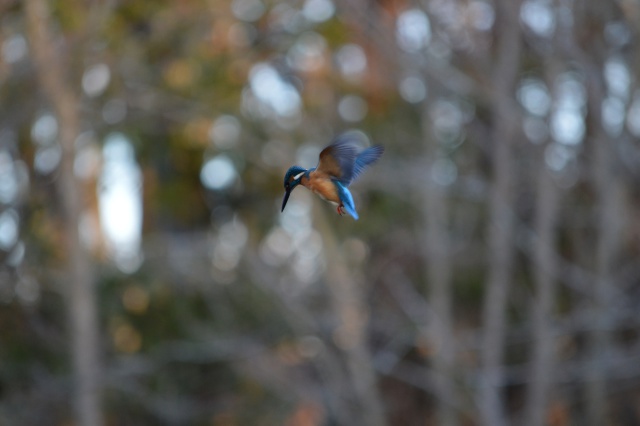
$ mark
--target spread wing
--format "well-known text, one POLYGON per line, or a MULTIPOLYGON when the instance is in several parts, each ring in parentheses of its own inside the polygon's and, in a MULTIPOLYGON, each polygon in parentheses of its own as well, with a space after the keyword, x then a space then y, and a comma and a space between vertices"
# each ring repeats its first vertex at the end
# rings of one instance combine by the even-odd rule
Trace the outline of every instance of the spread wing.
POLYGON ((378 160, 384 152, 384 147, 377 145, 366 149, 357 155, 354 165, 352 176, 352 180, 354 180, 360 176, 368 166, 372 164, 378 160))
POLYGON ((354 166, 358 157, 357 152, 356 141, 348 135, 343 135, 335 139, 335 142, 322 150, 319 157, 319 162, 316 171, 327 175, 345 185, 349 184, 353 178, 354 166))

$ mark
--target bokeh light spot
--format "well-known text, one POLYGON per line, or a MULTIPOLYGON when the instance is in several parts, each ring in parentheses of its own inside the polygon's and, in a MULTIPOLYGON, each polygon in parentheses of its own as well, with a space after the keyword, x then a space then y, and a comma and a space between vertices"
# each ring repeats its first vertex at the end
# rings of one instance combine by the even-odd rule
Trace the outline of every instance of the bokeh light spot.
POLYGON ((551 118, 551 134, 556 141, 566 145, 574 145, 578 144, 582 141, 585 131, 585 125, 583 117, 575 110, 567 108, 561 108, 554 112, 551 118))
POLYGON ((0 214, 0 249, 6 251, 12 248, 18 240, 19 230, 19 218, 17 212, 12 209, 7 209, 0 214))
POLYGON ((487 31, 491 29, 495 20, 495 12, 492 6, 486 1, 479 0, 481 1, 473 1, 468 4, 468 11, 472 23, 475 28, 480 31, 487 31))
POLYGON ((217 147, 225 149, 232 148, 237 144, 241 131, 241 126, 239 121, 235 116, 229 115, 221 115, 214 121, 209 130, 209 138, 217 147))
POLYGON ((2 44, 2 57, 5 62, 11 64, 15 63, 19 61, 25 57, 27 53, 28 47, 26 40, 21 34, 16 34, 6 39, 2 44))
POLYGON ((254 22, 261 18, 265 11, 266 11, 266 7, 261 0, 233 0, 231 4, 231 10, 235 17, 243 21, 250 22, 254 22))
POLYGON ((61 147, 57 144, 49 146, 41 147, 37 149, 34 160, 34 167, 37 172, 43 175, 53 172, 61 161, 62 153, 61 147))
POLYGON ((346 44, 338 49, 337 53, 335 55, 337 66, 344 77, 350 79, 357 79, 363 74, 367 66, 367 58, 363 48, 356 44, 346 44))
POLYGON ((19 187, 15 169, 13 159, 9 153, 1 149, 0 154, 0 203, 7 204, 11 203, 17 196, 19 187))
POLYGON ((31 138, 39 145, 48 145, 52 143, 56 140, 58 132, 58 124, 56 118, 52 115, 47 113, 40 116, 33 125, 31 131, 31 138))
POLYGON ((209 189, 216 190, 220 190, 228 188, 237 179, 237 172, 230 158, 225 155, 220 155, 207 160, 201 170, 200 176, 202 184, 209 189))
POLYGON ((454 162, 449 159, 443 158, 435 160, 432 166, 431 171, 431 176, 432 180, 441 186, 448 186, 452 184, 456 181, 457 177, 457 167, 454 162))
POLYGON ((631 76, 628 68, 624 61, 619 58, 612 58, 607 60, 604 67, 604 74, 606 83, 611 94, 623 99, 627 99, 629 95, 631 83, 631 76))
POLYGON ((543 37, 550 37, 555 30, 556 20, 552 6, 548 0, 530 0, 523 3, 521 7, 520 16, 521 21, 537 35, 543 37))
POLYGON ((127 353, 134 353, 140 351, 142 344, 142 336, 135 328, 128 324, 124 323, 116 327, 113 333, 113 340, 115 348, 120 352, 127 353))
POLYGON ((365 118, 368 108, 366 101, 362 97, 355 95, 347 95, 341 99, 338 105, 338 112, 343 120, 351 122, 358 122, 365 118))
POLYGON ((82 78, 82 86, 86 95, 90 97, 95 97, 101 95, 106 89, 109 83, 111 75, 109 68, 106 64, 97 64, 88 68, 85 72, 82 78))
POLYGON ((289 51, 287 55, 287 62, 295 69, 304 72, 312 72, 321 69, 325 64, 325 57, 327 45, 325 39, 317 33, 313 32, 306 32, 300 36, 296 42, 289 51))
POLYGON ((427 92, 427 88, 423 80, 417 77, 413 76, 409 76, 401 80, 399 87, 399 91, 402 98, 406 101, 410 103, 417 103, 421 102, 426 98, 427 92))
POLYGON ((551 97, 546 87, 543 82, 537 79, 525 79, 518 88, 517 95, 518 99, 522 106, 531 114, 542 117, 549 113, 551 105, 551 97))
POLYGON ((103 150, 104 165, 99 180, 99 206, 101 226, 107 242, 109 251, 117 267, 124 273, 131 273, 136 271, 142 263, 142 256, 140 252, 143 210, 141 197, 142 175, 135 158, 134 150, 129 140, 123 133, 113 133, 107 136, 103 150))
POLYGON ((625 105, 623 101, 617 97, 611 96, 602 101, 602 118, 603 126, 606 132, 613 137, 616 137, 620 135, 623 129, 625 117, 625 105))
POLYGON ((571 151, 568 147, 558 143, 552 143, 547 146, 545 150, 545 161, 547 165, 551 170, 556 171, 560 171, 564 168, 573 157, 572 149, 571 151))
POLYGON ((401 13, 397 19, 396 36, 397 42, 400 47, 407 52, 414 53, 419 51, 427 46, 431 38, 431 28, 429 20, 427 16, 422 10, 416 9, 411 9, 401 13))
POLYGON ((130 312, 137 314, 142 314, 146 312, 149 304, 149 295, 147 291, 143 288, 139 286, 135 285, 131 285, 126 288, 122 296, 122 302, 124 307, 130 312))
POLYGON ((303 6, 302 12, 305 18, 312 22, 322 22, 326 21, 332 17, 335 11, 335 6, 331 0, 306 0, 303 6))
POLYGON ((277 114, 284 117, 291 117, 297 115, 301 106, 301 99, 295 87, 282 79, 278 72, 270 65, 263 63, 259 63, 251 69, 249 77, 251 90, 262 103, 270 108, 277 114))

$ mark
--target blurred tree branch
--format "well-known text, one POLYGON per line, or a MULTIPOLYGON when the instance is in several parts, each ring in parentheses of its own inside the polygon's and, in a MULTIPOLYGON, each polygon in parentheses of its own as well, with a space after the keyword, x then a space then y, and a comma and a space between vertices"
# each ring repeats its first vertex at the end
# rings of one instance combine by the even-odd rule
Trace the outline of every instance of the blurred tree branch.
POLYGON ((350 272, 341 248, 333 232, 329 226, 323 212, 316 207, 314 217, 318 228, 323 236, 327 261, 330 266, 326 272, 326 280, 330 298, 338 320, 334 333, 334 339, 345 354, 349 372, 359 404, 358 414, 357 418, 364 424, 375 426, 383 426, 387 424, 384 404, 379 392, 373 361, 368 345, 368 327, 370 315, 363 289, 364 283, 358 281, 350 272))
POLYGON ((62 155, 56 187, 63 206, 63 212, 65 244, 64 251, 68 268, 67 285, 65 293, 68 305, 70 326, 71 350, 75 380, 74 401, 77 422, 84 426, 99 426, 103 423, 100 405, 100 386, 101 368, 98 354, 100 343, 97 321, 97 309, 91 260, 80 238, 79 226, 83 203, 81 198, 82 190, 74 174, 75 142, 80 132, 79 118, 80 102, 67 80, 68 73, 55 42, 57 38, 51 29, 51 19, 47 0, 26 0, 24 6, 29 38, 40 83, 48 98, 59 121, 59 133, 62 155))
POLYGON ((492 79, 495 92, 492 101, 492 120, 493 124, 492 143, 493 147, 491 157, 493 172, 489 205, 490 215, 488 229, 489 268, 483 306, 483 323, 484 331, 482 351, 482 382, 480 392, 481 423, 486 426, 504 426, 506 421, 502 397, 502 369, 505 333, 507 326, 505 312, 510 284, 513 278, 513 241, 515 224, 513 186, 517 174, 514 167, 513 148, 517 131, 517 113, 513 107, 511 94, 515 87, 520 68, 521 41, 519 19, 520 1, 500 0, 495 3, 496 9, 496 21, 494 29, 496 56, 492 79))
POLYGON ((423 209, 424 223, 424 251, 426 272, 427 292, 433 311, 434 318, 428 325, 430 330, 428 343, 431 347, 434 373, 437 379, 438 405, 438 425, 451 426, 457 424, 456 414, 454 408, 459 405, 454 382, 454 366, 456 362, 456 350, 453 335, 452 300, 452 262, 448 223, 449 209, 449 201, 445 195, 445 190, 434 178, 436 171, 434 166, 446 156, 440 142, 433 136, 429 111, 426 107, 422 114, 422 130, 425 147, 425 159, 427 178, 422 184, 424 205, 423 209))

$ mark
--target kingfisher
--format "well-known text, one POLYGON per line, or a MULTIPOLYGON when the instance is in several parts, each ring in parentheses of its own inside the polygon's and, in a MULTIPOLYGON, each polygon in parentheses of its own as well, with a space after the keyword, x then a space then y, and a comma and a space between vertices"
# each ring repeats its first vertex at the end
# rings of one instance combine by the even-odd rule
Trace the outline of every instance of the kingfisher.
POLYGON ((281 211, 283 211, 293 189, 300 184, 318 195, 323 199, 337 206, 337 213, 342 216, 347 213, 357 220, 358 216, 353 199, 348 187, 354 180, 362 174, 367 167, 379 159, 384 152, 384 148, 380 144, 363 150, 359 145, 357 139, 354 134, 346 133, 339 136, 328 146, 320 152, 318 165, 314 168, 307 169, 297 166, 291 166, 285 174, 284 183, 285 193, 281 211))

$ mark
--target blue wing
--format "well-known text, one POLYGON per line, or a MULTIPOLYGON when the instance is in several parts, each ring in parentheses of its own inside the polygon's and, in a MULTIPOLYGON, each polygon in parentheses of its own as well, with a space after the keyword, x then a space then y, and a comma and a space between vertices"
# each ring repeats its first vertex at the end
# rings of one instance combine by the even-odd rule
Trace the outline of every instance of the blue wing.
POLYGON ((336 186, 338 191, 338 195, 344 207, 345 211, 351 215, 357 221, 359 217, 356 211, 355 206, 352 195, 348 189, 340 182, 334 179, 334 183, 336 186))
POLYGON ((333 143, 321 151, 319 163, 316 169, 317 171, 328 175, 333 179, 347 186, 353 178, 354 166, 356 162, 358 152, 355 140, 347 134, 339 136, 333 143))
POLYGON ((354 164, 351 181, 352 181, 358 178, 364 171, 367 167, 375 162, 380 158, 384 151, 383 147, 379 145, 363 150, 357 157, 354 164))
POLYGON ((378 145, 361 151, 359 140, 353 133, 346 133, 337 137, 333 143, 321 151, 319 163, 316 169, 317 171, 328 175, 333 179, 338 181, 346 187, 354 180, 362 174, 367 167, 377 161, 384 152, 384 148, 378 145))

